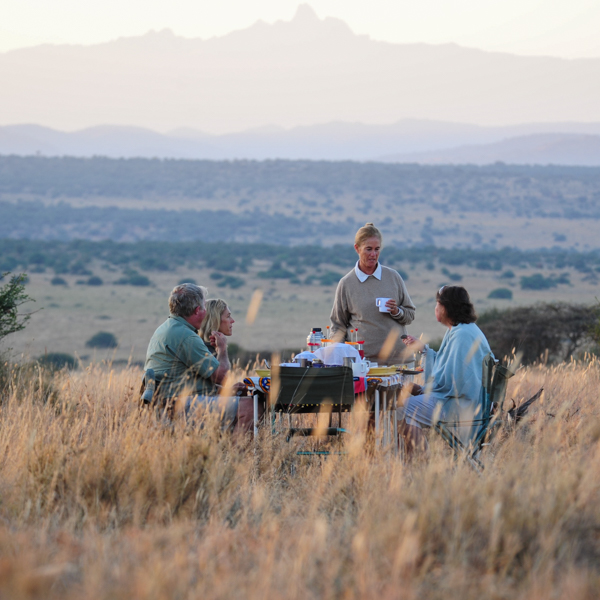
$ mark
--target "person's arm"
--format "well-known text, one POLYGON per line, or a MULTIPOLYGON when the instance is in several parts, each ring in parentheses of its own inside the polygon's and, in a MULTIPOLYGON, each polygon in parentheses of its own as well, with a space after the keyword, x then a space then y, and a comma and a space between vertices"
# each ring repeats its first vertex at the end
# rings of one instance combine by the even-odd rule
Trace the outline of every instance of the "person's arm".
POLYGON ((225 335, 220 332, 212 332, 210 339, 211 344, 213 344, 216 349, 216 358, 219 364, 216 370, 212 373, 211 378, 212 382, 217 384, 221 384, 230 370, 231 367, 227 350, 227 344, 225 335))
POLYGON ((437 357, 437 353, 421 340, 410 335, 402 336, 402 342, 414 352, 419 352, 425 356, 425 365, 424 380, 430 387, 430 380, 433 374, 433 370, 437 357))
POLYGON ((334 301, 330 317, 332 325, 331 338, 338 342, 344 342, 347 337, 347 331, 350 324, 350 320, 351 316, 348 309, 342 284, 340 281, 336 289, 334 301))
POLYGON ((399 285, 399 289, 398 300, 392 299, 387 302, 386 305, 390 310, 390 316, 395 320, 402 325, 407 325, 413 322, 415 316, 416 308, 409 295, 405 283, 398 273, 399 285))

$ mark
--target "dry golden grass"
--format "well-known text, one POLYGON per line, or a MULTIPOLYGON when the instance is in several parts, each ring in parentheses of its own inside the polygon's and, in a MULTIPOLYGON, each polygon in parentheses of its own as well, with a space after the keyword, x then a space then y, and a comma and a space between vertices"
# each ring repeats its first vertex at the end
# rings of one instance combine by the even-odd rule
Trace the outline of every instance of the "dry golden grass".
POLYGON ((167 425, 135 404, 140 374, 135 370, 112 371, 99 366, 77 373, 48 374, 23 372, 2 397, 0 416, 0 598, 252 598, 496 598, 500 599, 597 598, 600 581, 600 362, 524 369, 513 379, 508 393, 517 399, 530 396, 543 384, 546 391, 543 403, 534 407, 529 421, 498 439, 485 455, 486 470, 481 477, 453 459, 440 442, 432 438, 429 458, 405 466, 388 451, 366 452, 360 435, 346 443, 347 454, 323 459, 296 456, 294 443, 264 433, 258 444, 234 445, 210 423, 202 430, 167 425))

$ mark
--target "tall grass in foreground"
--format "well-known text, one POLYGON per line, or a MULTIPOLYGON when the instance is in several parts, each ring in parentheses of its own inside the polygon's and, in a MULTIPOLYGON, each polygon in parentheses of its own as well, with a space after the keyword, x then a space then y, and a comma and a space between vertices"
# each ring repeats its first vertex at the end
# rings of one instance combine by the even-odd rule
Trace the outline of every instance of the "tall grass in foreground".
POLYGON ((78 373, 61 372, 48 384, 48 374, 36 373, 17 377, 2 398, 0 414, 0 598, 26 598, 332 598, 596 598, 600 587, 600 362, 587 363, 523 369, 510 383, 508 398, 529 397, 543 384, 546 391, 543 402, 534 407, 530 419, 485 450, 486 473, 479 477, 465 465, 455 463, 446 448, 432 435, 430 457, 405 466, 389 452, 365 452, 363 438, 357 434, 346 446, 347 454, 323 459, 296 456, 294 442, 264 434, 259 443, 234 444, 209 423, 203 430, 186 428, 181 422, 170 427, 136 405, 139 371, 113 372, 97 367, 78 373))

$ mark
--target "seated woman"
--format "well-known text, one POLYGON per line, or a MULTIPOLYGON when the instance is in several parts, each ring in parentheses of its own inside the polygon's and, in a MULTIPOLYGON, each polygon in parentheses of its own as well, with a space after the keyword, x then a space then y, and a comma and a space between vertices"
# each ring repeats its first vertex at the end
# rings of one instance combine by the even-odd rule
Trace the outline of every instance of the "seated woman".
POLYGON ((223 299, 209 299, 206 303, 206 315, 199 329, 199 334, 210 352, 216 356, 216 349, 213 344, 211 338, 213 332, 217 331, 228 337, 232 335, 234 320, 227 304, 223 299))
MULTIPOLYGON (((398 408, 398 416, 403 419, 400 431, 404 438, 407 455, 411 455, 415 448, 424 444, 422 429, 431 427, 438 421, 468 421, 476 418, 481 407, 482 373, 482 361, 491 350, 485 336, 475 323, 477 317, 466 288, 459 286, 443 286, 437 293, 435 311, 436 320, 448 328, 437 353, 412 336, 407 336, 403 342, 411 349, 426 354, 425 378, 426 390, 418 390, 419 395, 409 397, 402 408, 398 408)), ((472 428, 461 428, 457 433, 463 443, 468 443, 472 428)))
MULTIPOLYGON (((230 309, 225 301, 221 299, 210 299, 206 301, 206 314, 198 331, 207 348, 212 354, 216 354, 216 348, 214 345, 214 331, 228 337, 232 336, 234 320, 230 309)), ((252 427, 254 418, 253 407, 253 401, 251 397, 246 397, 246 386, 242 383, 235 383, 233 386, 233 392, 239 397, 237 415, 237 423, 235 432, 243 432, 250 431, 252 427)), ((259 417, 261 418, 264 411, 262 404, 259 408, 259 417)))

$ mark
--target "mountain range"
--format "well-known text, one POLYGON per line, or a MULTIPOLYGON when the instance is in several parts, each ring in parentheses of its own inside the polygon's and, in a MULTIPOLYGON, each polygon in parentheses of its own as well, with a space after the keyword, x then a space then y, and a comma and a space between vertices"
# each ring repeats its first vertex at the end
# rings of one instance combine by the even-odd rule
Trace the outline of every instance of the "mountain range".
POLYGON ((436 164, 490 164, 500 161, 513 164, 544 164, 600 166, 600 123, 543 123, 504 127, 485 127, 466 124, 407 120, 386 126, 345 123, 334 123, 288 129, 274 127, 254 129, 232 134, 212 135, 191 129, 177 129, 165 134, 142 128, 115 126, 99 126, 72 132, 63 132, 35 125, 0 126, 0 154, 91 157, 98 156, 121 158, 144 157, 198 159, 276 159, 349 160, 436 164))
MULTIPOLYGON (((308 5, 301 5, 293 19, 269 24, 260 21, 248 28, 206 40, 181 38, 166 30, 89 46, 46 45, 0 53, 0 124, 39 123, 56 129, 72 131, 107 123, 165 132, 184 127, 216 134, 272 125, 289 129, 329 122, 333 137, 338 136, 335 123, 389 124, 409 119, 495 126, 535 122, 600 122, 600 59, 564 59, 549 57, 527 57, 467 48, 451 44, 391 44, 353 33, 344 22, 333 18, 320 19, 308 5)), ((180 132, 176 147, 185 148, 180 138, 190 141, 187 152, 203 143, 208 153, 215 139, 180 132)), ((428 150, 384 147, 381 154, 428 150)), ((157 138, 149 136, 143 145, 152 146, 157 138)), ((304 131, 293 129, 301 140, 304 131)), ((254 134, 270 136, 269 130, 254 134)))

